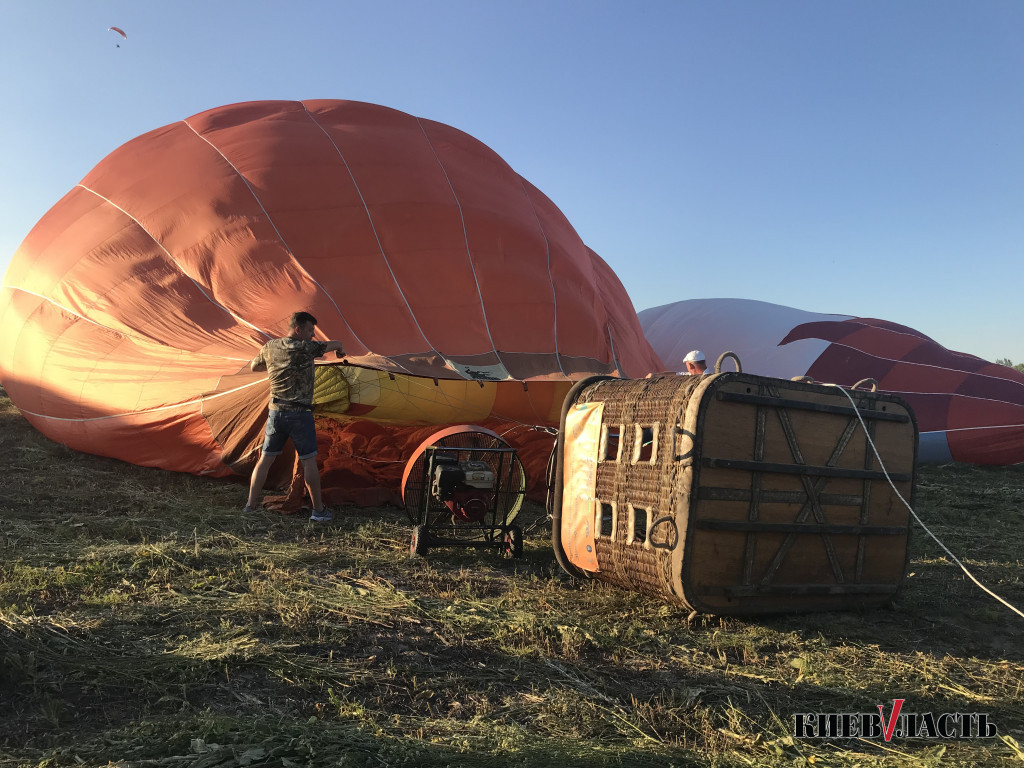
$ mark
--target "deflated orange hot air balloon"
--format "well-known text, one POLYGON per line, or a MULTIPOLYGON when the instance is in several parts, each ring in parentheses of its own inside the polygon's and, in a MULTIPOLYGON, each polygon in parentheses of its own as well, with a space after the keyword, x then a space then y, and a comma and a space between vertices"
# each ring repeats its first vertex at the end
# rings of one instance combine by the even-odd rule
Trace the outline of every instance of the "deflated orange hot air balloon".
MULTIPOLYGON (((259 449, 269 391, 265 374, 249 374, 248 362, 268 337, 285 335, 288 315, 302 308, 319 319, 318 337, 343 340, 349 364, 328 360, 317 368, 317 411, 352 426, 333 454, 343 482, 371 486, 392 482, 371 466, 388 441, 417 441, 397 431, 412 425, 502 422, 508 425, 557 425, 561 400, 571 381, 593 374, 642 375, 661 366, 645 339, 630 300, 610 268, 585 245, 557 207, 485 145, 452 127, 380 106, 350 101, 248 102, 217 108, 144 134, 109 154, 38 222, 10 262, 0 297, 0 377, 12 400, 37 429, 72 448, 150 466, 210 475, 246 474, 259 449)), ((394 490, 398 488, 402 456, 396 456, 394 490)))

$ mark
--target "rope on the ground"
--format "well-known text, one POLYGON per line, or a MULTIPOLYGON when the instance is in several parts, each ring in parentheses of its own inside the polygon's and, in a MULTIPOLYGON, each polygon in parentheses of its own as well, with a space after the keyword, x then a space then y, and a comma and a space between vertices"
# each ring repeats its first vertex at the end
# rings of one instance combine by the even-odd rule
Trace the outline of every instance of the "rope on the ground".
POLYGON ((1024 618, 1024 612, 1013 605, 980 582, 940 539, 930 530, 900 493, 891 479, 888 472, 868 431, 866 425, 858 407, 849 392, 842 386, 835 384, 825 384, 825 386, 834 386, 846 395, 856 414, 864 431, 868 442, 885 476, 896 495, 907 508, 914 519, 921 527, 949 556, 979 588, 1018 615, 1024 618))

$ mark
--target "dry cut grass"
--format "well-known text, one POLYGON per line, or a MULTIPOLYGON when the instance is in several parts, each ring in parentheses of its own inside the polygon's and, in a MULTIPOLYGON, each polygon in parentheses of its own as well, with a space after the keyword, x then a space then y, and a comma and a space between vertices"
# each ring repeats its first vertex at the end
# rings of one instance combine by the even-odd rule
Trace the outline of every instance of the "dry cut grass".
MULTIPOLYGON (((397 509, 345 509, 332 527, 270 514, 242 518, 243 485, 146 469, 70 451, 33 431, 4 395, 0 398, 0 766, 165 766, 176 768, 337 766, 826 766, 995 765, 1024 763, 1024 622, 975 588, 935 544, 918 531, 912 546, 911 575, 896 607, 872 612, 742 619, 696 618, 654 599, 562 576, 544 532, 528 537, 522 561, 505 560, 484 549, 438 549, 425 559, 408 558, 409 524, 397 509), (796 712, 872 712, 898 697, 914 712, 986 712, 1000 734, 988 740, 796 740, 791 733, 796 712)), ((916 508, 931 528, 991 587, 1019 606, 1024 604, 1024 473, 1021 468, 982 469, 952 465, 922 471, 916 508)))

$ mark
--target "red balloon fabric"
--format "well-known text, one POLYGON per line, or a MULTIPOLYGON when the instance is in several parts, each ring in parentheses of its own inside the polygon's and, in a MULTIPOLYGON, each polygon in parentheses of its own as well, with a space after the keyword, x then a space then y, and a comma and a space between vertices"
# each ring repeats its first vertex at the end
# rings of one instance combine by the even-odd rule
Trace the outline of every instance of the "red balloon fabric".
MULTIPOLYGON (((438 426, 402 426, 362 420, 344 423, 331 419, 318 420, 318 444, 322 486, 326 503, 334 505, 377 506, 384 505, 403 506, 402 489, 403 473, 409 460, 415 457, 417 447, 438 432, 438 426)), ((494 432, 516 450, 527 480, 526 498, 539 504, 545 504, 547 493, 547 464, 555 442, 555 430, 532 427, 528 425, 491 420, 482 425, 494 432)), ((282 495, 265 497, 265 505, 284 514, 297 513, 306 502, 301 475, 295 473, 287 493, 282 495)), ((293 454, 283 460, 281 469, 286 470, 295 459, 293 454)))

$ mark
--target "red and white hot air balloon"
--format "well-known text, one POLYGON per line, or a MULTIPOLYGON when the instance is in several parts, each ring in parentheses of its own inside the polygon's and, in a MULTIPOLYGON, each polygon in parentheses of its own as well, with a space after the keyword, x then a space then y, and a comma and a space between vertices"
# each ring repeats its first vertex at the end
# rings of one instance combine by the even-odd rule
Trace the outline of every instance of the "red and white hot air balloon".
POLYGON ((644 310, 638 314, 648 340, 669 369, 680 370, 684 355, 693 348, 703 351, 711 366, 722 352, 732 351, 738 354, 745 372, 782 378, 808 376, 816 381, 850 386, 865 378, 875 379, 880 390, 899 394, 914 408, 920 430, 919 461, 929 462, 954 460, 982 465, 1004 465, 1024 463, 1024 373, 964 353, 951 351, 917 330, 883 320, 845 315, 814 313, 765 302, 740 299, 694 299, 644 310))

